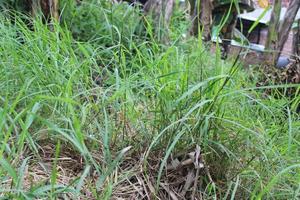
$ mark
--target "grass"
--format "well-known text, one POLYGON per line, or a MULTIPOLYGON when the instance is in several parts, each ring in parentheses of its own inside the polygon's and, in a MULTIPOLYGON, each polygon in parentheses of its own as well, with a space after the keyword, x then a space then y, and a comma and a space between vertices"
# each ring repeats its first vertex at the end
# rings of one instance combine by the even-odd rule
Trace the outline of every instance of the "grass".
MULTIPOLYGON (((156 40, 150 22, 145 29, 138 11, 124 4, 112 5, 98 1, 92 2, 84 1, 80 6, 70 5, 65 7, 62 24, 53 23, 53 32, 38 18, 31 21, 31 27, 25 24, 22 16, 0 15, 0 153, 0 196, 4 199, 55 199, 59 198, 106 199, 128 198, 166 199, 173 195, 181 195, 184 185, 189 185, 182 198, 190 199, 194 190, 197 197, 201 196, 205 199, 298 199, 300 194, 299 147, 300 122, 295 106, 291 106, 290 101, 298 102, 300 97, 275 99, 271 96, 263 97, 263 91, 255 86, 257 78, 253 79, 243 67, 230 61, 222 61, 218 52, 214 55, 200 40, 181 38, 188 25, 178 10, 171 22, 170 44, 166 45, 156 40), (205 168, 192 164, 172 171, 169 166, 187 159, 190 152, 194 152, 194 156, 205 168), (189 184, 189 174, 195 174, 199 172, 198 181, 189 184), (196 156, 197 151, 196 145, 200 147, 201 157, 196 156)), ((268 87, 289 87, 285 85, 268 87)))

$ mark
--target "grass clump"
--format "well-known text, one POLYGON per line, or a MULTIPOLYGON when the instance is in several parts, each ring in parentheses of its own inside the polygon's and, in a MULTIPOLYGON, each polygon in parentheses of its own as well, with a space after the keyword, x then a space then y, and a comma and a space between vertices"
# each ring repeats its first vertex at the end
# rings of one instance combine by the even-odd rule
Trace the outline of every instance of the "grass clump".
MULTIPOLYGON (((17 16, 14 21, 2 15, 0 25, 0 153, 0 197, 12 199, 57 198, 111 199, 124 198, 166 199, 173 195, 183 198, 226 199, 295 199, 299 197, 299 117, 289 103, 289 99, 262 98, 262 93, 248 77, 240 65, 227 61, 221 61, 219 55, 212 55, 201 42, 195 39, 183 40, 179 30, 172 32, 170 45, 164 45, 151 38, 151 27, 143 27, 139 11, 125 4, 113 5, 98 1, 92 2, 84 1, 79 5, 66 6, 62 26, 54 22, 52 31, 37 18, 33 20, 30 28, 17 16), (193 160, 189 165, 182 163, 193 160)), ((174 19, 169 30, 174 30, 178 22, 174 19)))

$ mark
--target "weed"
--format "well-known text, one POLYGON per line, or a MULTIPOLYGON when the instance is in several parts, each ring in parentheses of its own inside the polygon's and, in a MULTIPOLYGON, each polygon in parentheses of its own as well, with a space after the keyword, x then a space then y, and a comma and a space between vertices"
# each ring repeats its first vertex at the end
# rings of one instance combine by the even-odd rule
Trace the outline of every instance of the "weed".
MULTIPOLYGON (((171 195, 182 194, 181 198, 202 197, 206 199, 291 199, 299 197, 299 121, 299 117, 290 106, 286 112, 281 105, 290 105, 288 99, 265 98, 239 64, 220 60, 220 55, 211 54, 207 46, 196 39, 182 39, 182 34, 187 28, 181 23, 180 30, 175 28, 182 19, 173 19, 170 29, 171 43, 167 45, 159 43, 151 35, 151 24, 140 24, 142 18, 137 9, 123 4, 111 4, 100 1, 82 1, 80 5, 75 5, 74 1, 62 1, 62 24, 53 23, 53 32, 39 19, 27 19, 33 23, 30 29, 17 14, 16 21, 2 15, 0 19, 0 182, 0 195, 10 199, 57 198, 113 199, 119 198, 166 199, 171 195), (198 170, 198 176, 191 177, 198 170)), ((269 87, 287 87, 274 85, 269 87)))

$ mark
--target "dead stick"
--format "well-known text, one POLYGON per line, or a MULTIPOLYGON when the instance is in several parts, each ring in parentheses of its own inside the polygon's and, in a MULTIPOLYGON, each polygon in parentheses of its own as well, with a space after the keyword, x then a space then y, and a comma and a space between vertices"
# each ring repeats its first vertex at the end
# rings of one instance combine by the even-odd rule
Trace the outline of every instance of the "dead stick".
MULTIPOLYGON (((191 199, 194 200, 195 199, 195 195, 196 193, 198 181, 199 175, 199 167, 197 167, 196 174, 196 175, 193 188, 192 197, 191 199)), ((202 195, 200 190, 200 200, 202 200, 202 195)))

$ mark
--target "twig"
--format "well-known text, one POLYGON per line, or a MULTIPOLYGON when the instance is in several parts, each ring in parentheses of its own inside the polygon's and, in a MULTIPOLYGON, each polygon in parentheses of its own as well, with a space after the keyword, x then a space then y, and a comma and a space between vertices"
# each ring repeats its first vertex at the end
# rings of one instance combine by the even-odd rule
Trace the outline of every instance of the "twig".
POLYGON ((172 200, 178 200, 178 198, 177 198, 175 193, 168 188, 162 183, 159 183, 160 186, 164 188, 167 193, 168 193, 172 200))
POLYGON ((177 163, 169 165, 168 165, 166 169, 169 170, 175 170, 188 165, 193 164, 193 160, 191 159, 187 159, 183 161, 182 162, 177 164, 177 163))
MULTIPOLYGON (((197 168, 196 173, 196 175, 194 183, 192 195, 191 199, 194 200, 195 198, 195 196, 197 188, 198 181, 200 168, 197 168)), ((202 195, 200 191, 200 200, 202 200, 202 195)))
POLYGON ((186 193, 189 189, 195 179, 194 170, 193 170, 189 171, 189 172, 187 176, 185 184, 182 191, 180 195, 183 197, 185 197, 186 193))

